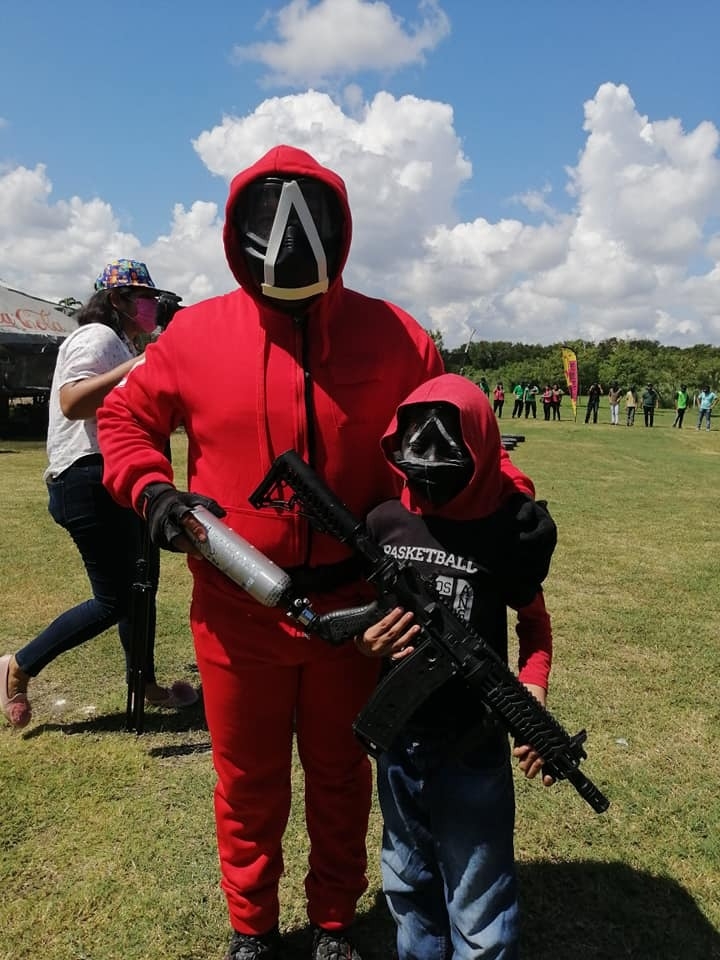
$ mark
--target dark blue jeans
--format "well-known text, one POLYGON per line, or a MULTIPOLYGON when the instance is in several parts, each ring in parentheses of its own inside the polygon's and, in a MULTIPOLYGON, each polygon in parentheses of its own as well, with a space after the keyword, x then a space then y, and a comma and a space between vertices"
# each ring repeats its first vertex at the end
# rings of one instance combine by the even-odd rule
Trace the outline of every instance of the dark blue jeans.
MULTIPOLYGON (((131 591, 136 565, 142 546, 142 523, 134 511, 118 506, 102 484, 102 463, 99 455, 80 460, 54 479, 48 481, 49 511, 54 520, 70 534, 81 555, 94 597, 62 613, 33 640, 15 654, 20 670, 34 677, 59 655, 95 637, 116 624, 127 661, 131 638, 130 609, 131 591)), ((155 605, 153 599, 150 617, 150 642, 146 666, 146 683, 155 682, 153 647, 155 628, 155 605)), ((159 565, 156 552, 150 551, 152 562, 149 577, 156 585, 159 565)))

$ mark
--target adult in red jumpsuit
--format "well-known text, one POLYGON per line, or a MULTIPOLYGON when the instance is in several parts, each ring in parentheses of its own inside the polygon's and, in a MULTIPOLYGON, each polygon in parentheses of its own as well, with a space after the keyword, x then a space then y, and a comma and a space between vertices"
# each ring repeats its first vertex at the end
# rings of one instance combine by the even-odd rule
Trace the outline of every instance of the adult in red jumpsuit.
MULTIPOLYGON (((277 455, 293 447, 360 517, 398 490, 378 442, 396 407, 417 385, 442 372, 442 362, 429 335, 399 306, 346 289, 341 278, 351 239, 351 215, 342 178, 299 149, 279 145, 233 179, 227 201, 224 243, 228 263, 241 288, 182 310, 124 382, 109 395, 98 417, 106 484, 117 500, 145 514, 158 544, 177 549, 178 519, 202 493, 225 509, 225 522, 288 571, 320 612, 366 602, 368 594, 344 545, 316 532, 296 513, 253 510, 247 500, 277 455), (172 467, 163 452, 167 438, 182 422, 188 437, 188 493, 174 489, 172 467)), ((348 938, 357 902, 367 885, 365 839, 371 800, 371 765, 351 732, 351 723, 376 683, 377 662, 361 656, 352 643, 336 649, 305 635, 277 611, 262 607, 200 558, 188 558, 194 581, 190 614, 216 771, 215 810, 223 886, 234 931, 228 959, 278 958, 278 882, 283 869, 281 842, 290 810, 293 727, 304 772, 306 824, 311 845, 306 885, 308 918, 315 927, 312 958, 358 957, 348 938)), ((532 494, 532 484, 503 456, 506 482, 532 494)))

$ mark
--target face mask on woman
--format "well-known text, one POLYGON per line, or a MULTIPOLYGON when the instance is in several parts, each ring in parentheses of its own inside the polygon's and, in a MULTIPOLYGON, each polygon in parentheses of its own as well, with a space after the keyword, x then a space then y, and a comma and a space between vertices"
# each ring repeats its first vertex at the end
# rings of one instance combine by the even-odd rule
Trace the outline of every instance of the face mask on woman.
POLYGON ((136 310, 134 321, 143 333, 149 334, 154 330, 157 324, 157 302, 154 298, 140 297, 135 300, 136 310))

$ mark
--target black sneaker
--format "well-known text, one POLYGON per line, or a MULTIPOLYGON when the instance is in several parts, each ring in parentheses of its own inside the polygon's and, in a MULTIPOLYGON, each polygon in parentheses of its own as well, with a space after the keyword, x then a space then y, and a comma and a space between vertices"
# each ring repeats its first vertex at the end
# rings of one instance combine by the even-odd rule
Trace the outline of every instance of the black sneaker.
POLYGON ((263 935, 253 935, 245 934, 234 931, 224 960, 281 960, 280 950, 281 942, 278 928, 276 927, 263 935))
POLYGON ((332 931, 316 928, 313 938, 312 953, 312 960, 361 960, 360 955, 354 947, 349 936, 349 928, 332 931))

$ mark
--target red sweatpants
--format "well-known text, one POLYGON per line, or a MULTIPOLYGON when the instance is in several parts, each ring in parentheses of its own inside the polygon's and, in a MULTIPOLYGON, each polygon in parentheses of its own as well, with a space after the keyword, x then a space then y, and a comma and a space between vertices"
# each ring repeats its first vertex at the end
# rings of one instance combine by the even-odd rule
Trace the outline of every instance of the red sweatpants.
MULTIPOLYGON (((371 765, 350 726, 375 686, 380 662, 361 656, 351 642, 335 649, 316 637, 304 637, 290 622, 251 600, 222 600, 214 590, 204 594, 196 586, 191 619, 216 772, 215 812, 222 881, 233 929, 246 933, 263 933, 275 925, 279 917, 278 882, 283 870, 282 839, 290 811, 293 728, 305 777, 305 818, 310 844, 309 867, 305 882, 308 917, 312 923, 331 929, 346 926, 353 921, 357 900, 367 887, 365 841, 371 801, 371 765)), ((315 610, 344 608, 359 600, 336 594, 330 603, 327 596, 314 600, 315 610)))

